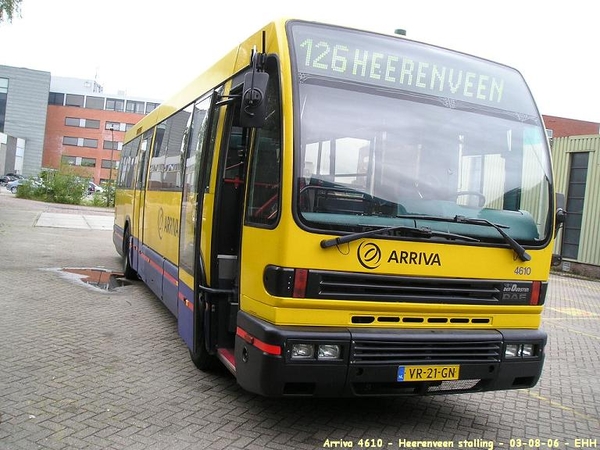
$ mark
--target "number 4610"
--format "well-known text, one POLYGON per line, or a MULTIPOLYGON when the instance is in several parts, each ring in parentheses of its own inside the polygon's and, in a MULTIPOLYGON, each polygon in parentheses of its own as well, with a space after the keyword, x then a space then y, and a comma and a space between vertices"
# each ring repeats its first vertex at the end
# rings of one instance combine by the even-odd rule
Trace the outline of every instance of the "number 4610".
POLYGON ((531 267, 517 267, 516 269, 515 267, 514 273, 517 275, 523 276, 527 275, 531 275, 532 271, 531 267))

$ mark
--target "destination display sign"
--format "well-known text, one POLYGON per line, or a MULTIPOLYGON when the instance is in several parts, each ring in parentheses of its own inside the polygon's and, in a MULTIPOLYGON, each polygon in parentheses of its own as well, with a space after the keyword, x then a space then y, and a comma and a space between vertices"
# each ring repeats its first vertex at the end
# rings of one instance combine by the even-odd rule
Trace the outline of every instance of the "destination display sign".
POLYGON ((459 100, 532 115, 537 114, 530 92, 519 72, 505 66, 464 54, 395 37, 300 22, 295 22, 290 26, 292 37, 292 49, 295 56, 296 69, 299 74, 316 75, 418 93, 428 94, 449 99, 459 100))

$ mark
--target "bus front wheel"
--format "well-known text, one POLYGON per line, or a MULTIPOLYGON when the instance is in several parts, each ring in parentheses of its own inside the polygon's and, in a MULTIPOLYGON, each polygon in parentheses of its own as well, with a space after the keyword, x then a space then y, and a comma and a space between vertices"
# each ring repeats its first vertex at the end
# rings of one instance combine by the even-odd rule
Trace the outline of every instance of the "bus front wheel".
POLYGON ((192 361, 196 367, 202 371, 207 371, 213 369, 215 365, 216 358, 210 354, 206 347, 205 341, 204 318, 206 304, 204 300, 200 300, 198 317, 196 317, 197 323, 197 339, 195 351, 191 349, 189 350, 192 361))
POLYGON ((130 245, 131 239, 130 234, 127 228, 124 235, 123 244, 123 269, 124 275, 126 279, 134 280, 138 279, 137 273, 132 267, 130 261, 130 245))

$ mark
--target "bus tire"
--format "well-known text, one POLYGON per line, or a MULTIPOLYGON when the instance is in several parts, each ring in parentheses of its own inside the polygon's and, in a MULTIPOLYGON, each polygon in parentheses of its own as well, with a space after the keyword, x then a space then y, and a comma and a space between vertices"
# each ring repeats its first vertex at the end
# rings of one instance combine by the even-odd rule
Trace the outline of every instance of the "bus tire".
POLYGON ((197 329, 198 340, 196 343, 196 351, 189 350, 191 359, 195 366, 202 371, 207 371, 214 369, 216 361, 215 356, 210 354, 206 348, 204 330, 204 320, 205 302, 200 299, 200 311, 197 318, 198 323, 203 325, 197 325, 198 331, 197 329))
POLYGON ((213 355, 210 355, 203 345, 201 348, 197 349, 197 352, 193 352, 190 348, 190 357, 195 366, 200 370, 204 372, 209 371, 213 369, 215 364, 215 359, 213 355))
POLYGON ((127 228, 124 234, 123 245, 123 272, 126 279, 133 280, 137 280, 138 278, 137 272, 133 269, 130 263, 130 240, 131 242, 130 234, 127 228))

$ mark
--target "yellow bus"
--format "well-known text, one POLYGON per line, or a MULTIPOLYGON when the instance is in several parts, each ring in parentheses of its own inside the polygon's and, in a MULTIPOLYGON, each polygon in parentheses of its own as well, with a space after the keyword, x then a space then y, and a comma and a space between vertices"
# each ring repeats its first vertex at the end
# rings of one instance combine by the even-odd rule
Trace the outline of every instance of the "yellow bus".
POLYGON ((534 387, 541 375, 547 334, 540 328, 558 217, 549 150, 543 121, 522 75, 511 67, 405 38, 301 20, 277 20, 263 27, 127 132, 118 174, 113 241, 122 258, 126 277, 142 279, 177 319, 179 333, 198 368, 208 370, 217 362, 225 365, 244 389, 266 396, 352 396, 445 394, 534 387))

